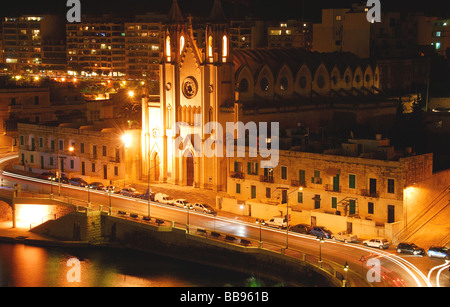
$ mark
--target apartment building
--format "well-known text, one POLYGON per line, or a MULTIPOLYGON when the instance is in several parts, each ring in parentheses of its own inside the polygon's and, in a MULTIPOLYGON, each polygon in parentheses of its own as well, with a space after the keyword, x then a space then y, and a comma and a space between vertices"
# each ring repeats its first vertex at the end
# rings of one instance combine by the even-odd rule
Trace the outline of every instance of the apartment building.
POLYGON ((59 171, 64 173, 69 177, 81 177, 88 182, 101 181, 105 184, 118 180, 131 180, 139 177, 140 173, 139 163, 140 141, 140 131, 96 126, 81 126, 74 124, 50 124, 42 125, 19 123, 18 128, 19 142, 18 147, 19 167, 39 174, 46 171, 59 171), (123 141, 124 134, 128 136, 128 140, 133 140, 129 143, 123 141))
POLYGON ((126 72, 129 77, 157 77, 159 70, 159 64, 162 52, 163 39, 161 34, 162 24, 161 22, 128 22, 124 24, 125 32, 125 44, 126 72))
POLYGON ((61 16, 55 15, 43 15, 35 16, 25 15, 18 17, 6 17, 2 22, 3 57, 4 63, 8 64, 14 72, 36 72, 45 61, 46 55, 43 46, 50 43, 64 47, 64 20, 61 16))
POLYGON ((71 24, 66 24, 67 48, 67 62, 69 75, 74 75, 79 74, 83 76, 92 76, 119 77, 124 76, 126 72, 125 45, 125 34, 123 21, 108 19, 99 19, 85 18, 83 23, 71 24))
POLYGON ((312 23, 296 20, 288 20, 288 21, 273 25, 268 26, 267 33, 267 46, 274 48, 303 48, 307 50, 311 50, 312 46, 312 23))

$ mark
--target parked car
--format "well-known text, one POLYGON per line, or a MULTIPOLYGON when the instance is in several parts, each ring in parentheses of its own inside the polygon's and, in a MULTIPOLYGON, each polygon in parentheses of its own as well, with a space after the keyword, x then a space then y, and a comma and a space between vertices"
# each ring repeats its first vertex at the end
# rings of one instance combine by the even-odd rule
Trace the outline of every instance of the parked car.
POLYGON ((102 190, 104 187, 103 183, 99 182, 93 182, 89 184, 89 188, 98 190, 102 190))
POLYGON ((210 205, 202 203, 196 203, 193 205, 193 209, 196 211, 199 211, 204 213, 213 214, 217 214, 217 213, 210 205))
POLYGON ((346 231, 342 231, 337 233, 332 236, 332 239, 345 242, 345 243, 352 242, 356 242, 357 240, 357 236, 346 231))
POLYGON ((333 234, 332 233, 330 230, 323 226, 313 226, 311 229, 311 230, 310 234, 315 236, 329 239, 331 238, 333 234))
POLYGON ((111 191, 114 193, 116 193, 116 194, 120 192, 120 191, 119 187, 113 186, 114 185, 109 185, 105 187, 104 186, 102 190, 106 192, 111 191))
POLYGON ((120 194, 126 196, 135 197, 137 197, 141 194, 135 189, 131 187, 127 187, 120 190, 120 194))
POLYGON ((295 232, 303 234, 310 234, 311 228, 312 227, 306 224, 298 224, 293 226, 288 230, 295 232))
POLYGON ((363 245, 368 247, 372 247, 382 249, 387 249, 389 246, 389 242, 387 239, 383 238, 371 238, 373 239, 363 241, 363 245))
MULTIPOLYGON (((61 174, 61 177, 59 179, 60 182, 65 184, 69 184, 69 179, 65 174, 61 174)), ((58 181, 58 178, 55 180, 58 181)))
POLYGON ((155 196, 155 201, 161 203, 165 204, 172 205, 174 204, 174 200, 166 194, 162 193, 157 193, 155 196))
POLYGON ((450 249, 446 247, 442 246, 432 246, 428 249, 427 253, 428 257, 433 257, 440 258, 448 260, 450 260, 450 249))
POLYGON ((149 200, 149 197, 151 201, 152 201, 156 200, 154 198, 156 193, 152 192, 149 193, 147 189, 146 192, 142 194, 139 195, 139 198, 147 200, 149 200))
POLYGON ((189 202, 185 199, 178 199, 174 201, 173 205, 177 207, 184 208, 188 207, 192 207, 192 205, 188 203, 189 202))
POLYGON ((274 217, 268 221, 264 221, 263 224, 264 225, 271 227, 282 228, 286 228, 287 226, 287 222, 285 218, 283 217, 274 217))
POLYGON ((402 242, 397 245, 397 252, 400 253, 404 253, 416 255, 423 255, 425 254, 425 250, 424 249, 417 246, 416 244, 407 242, 409 243, 402 242))
POLYGON ((74 177, 69 180, 69 184, 76 186, 85 187, 89 184, 84 180, 81 178, 74 177))
POLYGON ((47 180, 51 180, 55 175, 54 173, 50 172, 45 172, 41 173, 41 174, 37 176, 37 178, 47 180))

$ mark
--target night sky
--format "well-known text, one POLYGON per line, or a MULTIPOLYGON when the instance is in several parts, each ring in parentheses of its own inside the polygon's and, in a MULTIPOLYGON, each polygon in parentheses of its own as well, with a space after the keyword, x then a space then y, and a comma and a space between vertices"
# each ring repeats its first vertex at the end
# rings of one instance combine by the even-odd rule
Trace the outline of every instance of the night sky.
MULTIPOLYGON (((353 0, 222 0, 223 6, 228 17, 241 18, 247 16, 261 17, 267 19, 302 19, 304 6, 304 19, 314 21, 320 21, 321 9, 326 8, 350 7, 352 3, 360 3, 367 4, 366 0, 361 1, 353 0), (232 3, 238 3, 235 7, 232 3), (244 6, 245 2, 249 4, 244 6)), ((147 12, 156 12, 167 13, 173 0, 81 0, 82 14, 107 14, 111 13, 130 16, 147 12)), ((65 14, 68 9, 66 5, 67 0, 3 0, 0 5, 0 16, 8 16, 24 14, 37 14, 52 13, 65 14)), ((430 15, 446 17, 450 17, 450 1, 446 0, 381 0, 382 10, 411 11, 424 11, 430 15)), ((177 0, 184 15, 190 13, 194 16, 208 16, 214 0, 177 0)))

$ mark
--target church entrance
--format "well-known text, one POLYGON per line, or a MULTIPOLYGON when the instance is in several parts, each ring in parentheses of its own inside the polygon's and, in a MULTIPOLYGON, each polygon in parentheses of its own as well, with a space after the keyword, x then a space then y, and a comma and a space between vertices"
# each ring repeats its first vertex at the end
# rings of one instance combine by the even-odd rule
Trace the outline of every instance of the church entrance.
POLYGON ((186 170, 187 186, 193 186, 194 182, 194 159, 191 152, 189 152, 186 158, 186 170))

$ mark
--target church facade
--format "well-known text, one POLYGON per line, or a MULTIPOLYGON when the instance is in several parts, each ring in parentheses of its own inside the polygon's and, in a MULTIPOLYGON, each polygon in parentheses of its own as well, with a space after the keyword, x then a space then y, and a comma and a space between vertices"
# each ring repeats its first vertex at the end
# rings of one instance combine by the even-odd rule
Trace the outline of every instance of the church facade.
POLYGON ((219 0, 215 1, 200 42, 195 40, 191 23, 184 20, 176 0, 174 0, 164 31, 164 48, 160 66, 160 96, 155 100, 144 97, 142 108, 142 174, 153 182, 165 182, 179 185, 223 191, 227 191, 227 180, 234 163, 226 157, 225 140, 245 136, 244 131, 234 131, 231 136, 224 131, 227 123, 264 123, 279 122, 282 129, 294 128, 302 124, 315 125, 333 121, 335 108, 342 108, 344 112, 364 112, 370 117, 387 112, 395 113, 396 107, 393 103, 379 109, 378 93, 379 77, 378 68, 369 62, 347 53, 334 53, 324 54, 295 49, 231 50, 228 26, 219 0), (204 155, 204 147, 217 153, 213 155, 204 155))

